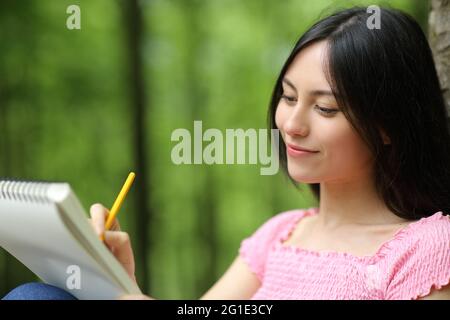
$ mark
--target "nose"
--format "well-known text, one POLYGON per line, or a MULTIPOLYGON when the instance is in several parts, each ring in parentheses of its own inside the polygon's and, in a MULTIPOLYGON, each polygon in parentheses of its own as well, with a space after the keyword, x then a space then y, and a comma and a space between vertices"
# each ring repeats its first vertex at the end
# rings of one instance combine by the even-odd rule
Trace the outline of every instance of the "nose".
POLYGON ((305 113, 301 111, 301 107, 298 105, 293 108, 291 113, 286 120, 284 127, 285 133, 291 136, 307 136, 309 132, 309 122, 305 113))

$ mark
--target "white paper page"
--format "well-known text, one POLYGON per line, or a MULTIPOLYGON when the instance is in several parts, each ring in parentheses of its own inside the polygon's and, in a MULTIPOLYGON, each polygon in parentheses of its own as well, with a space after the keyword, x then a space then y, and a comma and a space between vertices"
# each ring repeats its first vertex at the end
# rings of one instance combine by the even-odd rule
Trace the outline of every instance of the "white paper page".
MULTIPOLYGON (((66 228, 59 216, 56 205, 52 203, 41 203, 23 202, 6 199, 0 199, 0 246, 12 254, 45 282, 61 288, 69 292, 79 299, 114 299, 125 293, 117 284, 104 273, 98 263, 88 255, 66 228), (67 281, 73 274, 68 273, 68 268, 72 265, 78 266, 80 270, 80 289, 71 289, 67 287, 67 281)), ((77 282, 69 281, 72 285, 77 282)))

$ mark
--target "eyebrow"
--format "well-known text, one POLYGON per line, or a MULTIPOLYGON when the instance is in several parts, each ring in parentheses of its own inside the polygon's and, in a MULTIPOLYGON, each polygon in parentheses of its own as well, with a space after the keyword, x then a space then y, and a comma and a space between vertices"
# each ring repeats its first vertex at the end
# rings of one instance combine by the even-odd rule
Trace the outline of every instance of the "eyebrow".
MULTIPOLYGON (((313 90, 308 92, 308 94, 312 96, 328 96, 335 97, 335 96, 332 91, 326 90, 313 90)), ((282 82, 286 84, 292 88, 293 90, 297 92, 297 90, 293 84, 289 79, 285 78, 283 78, 282 82)))

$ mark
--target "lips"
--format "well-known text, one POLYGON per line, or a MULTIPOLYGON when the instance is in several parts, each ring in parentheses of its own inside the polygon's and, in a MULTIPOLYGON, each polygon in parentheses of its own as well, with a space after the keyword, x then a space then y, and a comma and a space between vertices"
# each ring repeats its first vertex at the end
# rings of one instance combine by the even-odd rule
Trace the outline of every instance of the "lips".
POLYGON ((299 151, 309 152, 313 153, 320 152, 318 151, 313 150, 298 146, 290 144, 287 144, 291 149, 299 151))

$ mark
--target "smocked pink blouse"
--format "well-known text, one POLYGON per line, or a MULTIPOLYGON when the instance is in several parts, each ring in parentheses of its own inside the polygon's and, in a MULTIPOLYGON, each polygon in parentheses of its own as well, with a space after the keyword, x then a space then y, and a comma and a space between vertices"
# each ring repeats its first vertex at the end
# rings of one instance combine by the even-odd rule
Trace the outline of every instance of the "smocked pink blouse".
POLYGON ((319 208, 310 208, 283 212, 269 219, 250 236, 242 241, 239 253, 259 279, 262 285, 251 299, 414 299, 428 295, 433 287, 438 289, 450 283, 450 218, 439 211, 430 216, 413 222, 396 232, 392 239, 384 243, 373 256, 358 257, 347 253, 330 251, 322 252, 311 251, 283 243, 288 238, 298 222, 302 217, 319 213, 319 208))

